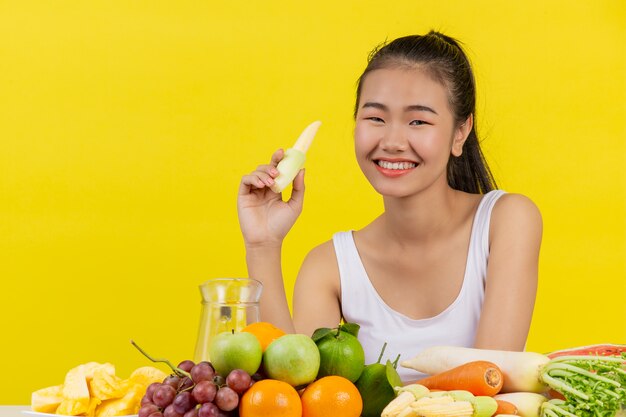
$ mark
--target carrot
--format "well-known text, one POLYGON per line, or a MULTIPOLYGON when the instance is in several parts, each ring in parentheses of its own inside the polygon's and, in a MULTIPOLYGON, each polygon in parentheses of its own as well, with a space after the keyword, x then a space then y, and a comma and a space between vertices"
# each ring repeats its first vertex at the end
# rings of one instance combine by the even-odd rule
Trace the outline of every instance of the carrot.
POLYGON ((495 414, 518 415, 518 411, 516 406, 513 404, 507 401, 501 400, 497 400, 496 398, 496 402, 498 407, 496 410, 495 414))
POLYGON ((497 365, 487 361, 472 361, 441 373, 427 377, 419 381, 420 384, 430 389, 438 389, 447 391, 456 390, 466 390, 477 396, 492 396, 498 393, 502 387, 503 383, 503 378, 500 370, 497 365))

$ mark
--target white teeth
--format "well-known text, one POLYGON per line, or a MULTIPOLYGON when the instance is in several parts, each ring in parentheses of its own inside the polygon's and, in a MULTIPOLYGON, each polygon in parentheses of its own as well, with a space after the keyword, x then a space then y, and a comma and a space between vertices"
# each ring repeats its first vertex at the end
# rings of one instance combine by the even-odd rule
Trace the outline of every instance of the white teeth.
POLYGON ((411 162, 389 162, 387 161, 379 160, 378 159, 377 164, 383 168, 387 169, 400 170, 404 170, 413 168, 417 165, 416 164, 411 162))

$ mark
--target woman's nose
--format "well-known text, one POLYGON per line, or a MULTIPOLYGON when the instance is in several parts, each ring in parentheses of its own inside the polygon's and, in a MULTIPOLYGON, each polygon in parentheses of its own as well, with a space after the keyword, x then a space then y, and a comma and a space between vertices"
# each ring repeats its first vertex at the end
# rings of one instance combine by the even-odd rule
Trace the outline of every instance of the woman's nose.
POLYGON ((401 128, 397 126, 390 126, 385 131, 381 139, 380 144, 381 149, 388 152, 396 153, 406 151, 408 148, 408 141, 401 128))

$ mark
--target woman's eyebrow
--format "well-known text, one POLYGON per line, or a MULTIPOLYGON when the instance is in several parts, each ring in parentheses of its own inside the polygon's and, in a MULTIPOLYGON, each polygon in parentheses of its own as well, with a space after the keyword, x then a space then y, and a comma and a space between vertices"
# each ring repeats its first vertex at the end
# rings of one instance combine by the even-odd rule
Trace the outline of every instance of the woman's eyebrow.
POLYGON ((405 111, 423 111, 430 112, 436 115, 438 115, 438 113, 433 109, 427 106, 423 105, 411 105, 406 107, 405 106, 405 111))
POLYGON ((375 102, 367 102, 363 104, 362 108, 373 108, 381 110, 387 112, 389 111, 389 108, 385 105, 381 103, 375 102))
MULTIPOLYGON (((430 112, 436 115, 439 115, 435 110, 430 107, 423 105, 415 104, 417 105, 410 105, 405 107, 404 110, 405 112, 416 111, 421 111, 430 112)), ((376 102, 367 102, 363 104, 362 108, 373 108, 388 112, 389 108, 384 104, 376 102)))

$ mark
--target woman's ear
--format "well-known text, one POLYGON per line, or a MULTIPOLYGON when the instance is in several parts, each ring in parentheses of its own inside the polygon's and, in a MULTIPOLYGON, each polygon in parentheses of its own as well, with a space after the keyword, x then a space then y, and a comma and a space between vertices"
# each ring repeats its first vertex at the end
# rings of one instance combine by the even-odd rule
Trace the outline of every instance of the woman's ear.
POLYGON ((473 125, 473 114, 470 114, 466 120, 462 124, 456 128, 452 145, 451 154, 456 157, 461 157, 463 150, 463 146, 469 135, 472 129, 473 125))

